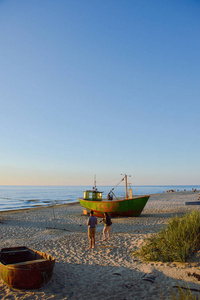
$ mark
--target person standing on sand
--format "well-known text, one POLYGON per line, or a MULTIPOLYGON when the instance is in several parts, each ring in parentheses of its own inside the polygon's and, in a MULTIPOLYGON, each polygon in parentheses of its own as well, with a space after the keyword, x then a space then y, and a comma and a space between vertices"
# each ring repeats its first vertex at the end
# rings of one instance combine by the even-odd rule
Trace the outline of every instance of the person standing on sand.
POLYGON ((106 232, 108 235, 109 240, 110 238, 110 234, 112 222, 110 217, 107 212, 105 213, 104 214, 104 219, 101 221, 104 223, 103 234, 103 240, 106 240, 106 232))
POLYGON ((97 224, 97 219, 94 215, 93 217, 93 211, 91 211, 90 214, 90 216, 87 222, 88 230, 88 235, 90 243, 90 247, 88 248, 95 248, 95 228, 97 224))

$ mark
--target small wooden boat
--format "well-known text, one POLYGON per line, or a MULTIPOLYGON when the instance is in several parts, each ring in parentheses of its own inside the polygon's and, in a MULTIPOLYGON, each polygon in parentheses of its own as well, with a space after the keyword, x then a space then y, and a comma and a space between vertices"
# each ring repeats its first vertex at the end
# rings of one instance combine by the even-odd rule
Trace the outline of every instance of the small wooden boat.
POLYGON ((127 183, 127 175, 125 174, 124 178, 119 182, 125 180, 126 192, 126 197, 121 199, 122 198, 117 198, 113 192, 114 188, 109 192, 117 199, 115 200, 107 199, 102 199, 103 192, 98 191, 96 187, 96 182, 92 190, 85 190, 83 198, 79 198, 79 201, 82 206, 88 210, 93 211, 95 216, 102 217, 106 211, 110 216, 125 216, 138 217, 143 210, 150 196, 150 195, 141 196, 135 197, 132 196, 132 189, 129 190, 129 196, 128 198, 127 183))
POLYGON ((23 246, 21 247, 3 248, 0 252, 0 276, 4 282, 8 285, 13 288, 20 289, 37 289, 49 282, 52 276, 53 270, 55 263, 55 259, 49 255, 45 253, 30 249, 23 246))

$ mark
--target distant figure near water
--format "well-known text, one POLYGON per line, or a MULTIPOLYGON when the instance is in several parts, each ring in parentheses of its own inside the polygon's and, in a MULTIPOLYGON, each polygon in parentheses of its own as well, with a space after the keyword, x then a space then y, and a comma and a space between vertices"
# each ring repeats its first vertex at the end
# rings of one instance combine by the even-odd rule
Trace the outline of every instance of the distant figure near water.
POLYGON ((97 219, 94 215, 93 217, 93 211, 91 211, 90 214, 90 216, 87 222, 88 230, 89 243, 90 242, 89 248, 95 248, 95 228, 97 224, 97 219))

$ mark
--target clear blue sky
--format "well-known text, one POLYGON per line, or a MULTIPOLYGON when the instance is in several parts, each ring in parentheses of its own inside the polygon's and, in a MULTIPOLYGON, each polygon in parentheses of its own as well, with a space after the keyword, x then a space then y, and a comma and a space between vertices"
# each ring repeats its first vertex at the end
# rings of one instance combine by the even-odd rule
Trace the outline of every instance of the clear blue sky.
POLYGON ((95 173, 97 177, 97 184, 112 184, 115 179, 119 179, 121 173, 132 174, 131 182, 136 185, 183 184, 200 184, 200 1, 194 0, 60 0, 17 0, 0 0, 0 184, 81 185, 92 185, 95 173))

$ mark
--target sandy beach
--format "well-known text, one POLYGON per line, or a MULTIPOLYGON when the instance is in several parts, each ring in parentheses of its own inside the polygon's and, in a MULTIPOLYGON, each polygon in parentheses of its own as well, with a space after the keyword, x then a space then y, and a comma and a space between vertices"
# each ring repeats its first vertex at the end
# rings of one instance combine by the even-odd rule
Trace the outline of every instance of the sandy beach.
POLYGON ((152 195, 140 217, 136 218, 112 218, 112 235, 109 241, 102 241, 103 224, 99 223, 96 230, 96 248, 88 250, 89 244, 86 225, 87 217, 83 215, 82 208, 79 203, 54 206, 54 212, 52 207, 38 208, 16 211, 0 212, 0 231, 1 247, 26 246, 49 254, 56 258, 56 262, 52 279, 49 283, 39 290, 17 290, 10 288, 0 280, 0 299, 107 299, 111 300, 148 299, 171 299, 171 290, 177 294, 177 284, 196 290, 200 289, 198 278, 193 274, 200 274, 199 252, 188 263, 171 263, 145 262, 132 254, 140 248, 145 239, 165 226, 170 218, 176 214, 180 215, 193 210, 199 210, 200 206, 185 205, 185 201, 198 201, 199 192, 175 192, 152 195), (150 275, 156 276, 154 282, 143 280, 150 275))

